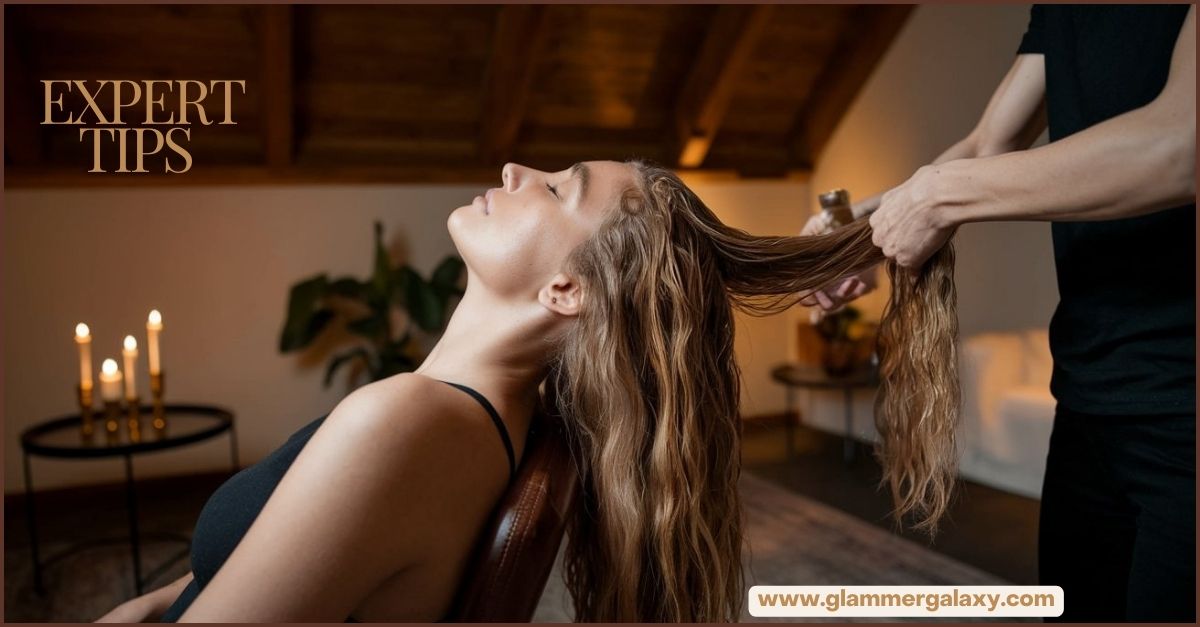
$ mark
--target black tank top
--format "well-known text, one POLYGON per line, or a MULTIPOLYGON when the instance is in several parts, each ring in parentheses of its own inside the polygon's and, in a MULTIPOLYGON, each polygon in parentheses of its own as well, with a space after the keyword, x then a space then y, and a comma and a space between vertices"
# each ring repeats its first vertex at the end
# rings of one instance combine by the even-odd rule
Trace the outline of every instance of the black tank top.
MULTIPOLYGON (((329 415, 317 418, 297 431, 282 445, 259 462, 240 471, 225 482, 212 494, 199 515, 192 538, 190 554, 193 579, 161 617, 160 622, 176 622, 216 573, 240 541, 260 512, 288 469, 315 432, 329 415)), ((490 416, 498 430, 509 460, 510 471, 509 482, 514 478, 516 469, 514 449, 507 430, 497 411, 483 395, 465 385, 442 381, 467 393, 480 403, 490 416)), ((345 622, 359 622, 348 617, 345 622)))

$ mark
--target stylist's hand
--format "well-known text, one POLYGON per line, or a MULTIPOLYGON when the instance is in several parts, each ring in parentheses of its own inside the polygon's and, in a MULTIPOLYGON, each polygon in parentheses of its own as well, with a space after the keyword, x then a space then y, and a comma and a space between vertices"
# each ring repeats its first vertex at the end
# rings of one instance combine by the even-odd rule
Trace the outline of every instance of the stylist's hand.
MULTIPOLYGON (((857 274, 841 279, 813 292, 799 301, 802 305, 819 307, 826 313, 837 311, 847 303, 875 289, 876 285, 877 267, 873 266, 857 274)), ((827 222, 825 212, 815 214, 810 218, 801 232, 801 236, 818 235, 832 231, 832 225, 827 222)))
POLYGON ((943 205, 937 200, 938 166, 924 166, 916 171, 907 181, 883 194, 878 209, 871 214, 869 219, 873 232, 873 242, 889 258, 899 265, 910 268, 918 268, 948 241, 956 228, 945 219, 943 205))

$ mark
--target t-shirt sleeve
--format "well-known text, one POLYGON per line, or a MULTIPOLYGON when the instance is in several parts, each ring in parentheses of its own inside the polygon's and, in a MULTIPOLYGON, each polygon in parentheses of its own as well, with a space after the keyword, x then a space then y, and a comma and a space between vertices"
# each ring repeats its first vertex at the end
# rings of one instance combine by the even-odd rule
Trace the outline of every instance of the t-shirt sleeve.
POLYGON ((1017 54, 1044 54, 1044 26, 1045 20, 1044 16, 1045 6, 1036 4, 1031 7, 1029 23, 1017 50, 1017 54))

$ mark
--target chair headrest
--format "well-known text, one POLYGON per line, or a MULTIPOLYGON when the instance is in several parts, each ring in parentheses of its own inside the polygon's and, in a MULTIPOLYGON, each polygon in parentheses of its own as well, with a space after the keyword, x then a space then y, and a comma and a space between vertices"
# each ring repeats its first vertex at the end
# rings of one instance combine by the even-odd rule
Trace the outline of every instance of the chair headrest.
POLYGON ((531 426, 522 460, 516 475, 494 510, 478 541, 458 589, 454 603, 446 619, 458 622, 527 622, 531 620, 554 563, 577 498, 579 480, 560 417, 540 408, 531 426))

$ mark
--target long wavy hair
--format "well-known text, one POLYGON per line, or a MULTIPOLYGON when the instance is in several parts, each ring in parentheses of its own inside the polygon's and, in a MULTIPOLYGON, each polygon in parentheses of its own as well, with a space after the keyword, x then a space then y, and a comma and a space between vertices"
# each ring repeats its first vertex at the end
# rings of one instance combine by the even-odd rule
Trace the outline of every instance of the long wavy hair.
MULTIPOLYGON (((820 236, 762 237, 726 226, 673 172, 645 160, 629 160, 637 178, 596 233, 570 255, 568 266, 583 286, 583 306, 575 324, 563 338, 549 375, 581 476, 580 501, 569 524, 564 574, 578 621, 737 621, 745 598, 742 564, 743 521, 737 486, 741 466, 740 373, 734 357, 734 307, 756 316, 782 312, 813 290, 884 261, 865 219, 820 236)), ((893 498, 897 525, 907 514, 915 517, 914 527, 933 533, 949 502, 956 472, 955 437, 958 403, 955 341, 957 333, 952 249, 948 244, 917 272, 886 263, 893 289, 880 325, 881 382, 875 420, 882 439, 875 449, 893 498)))

